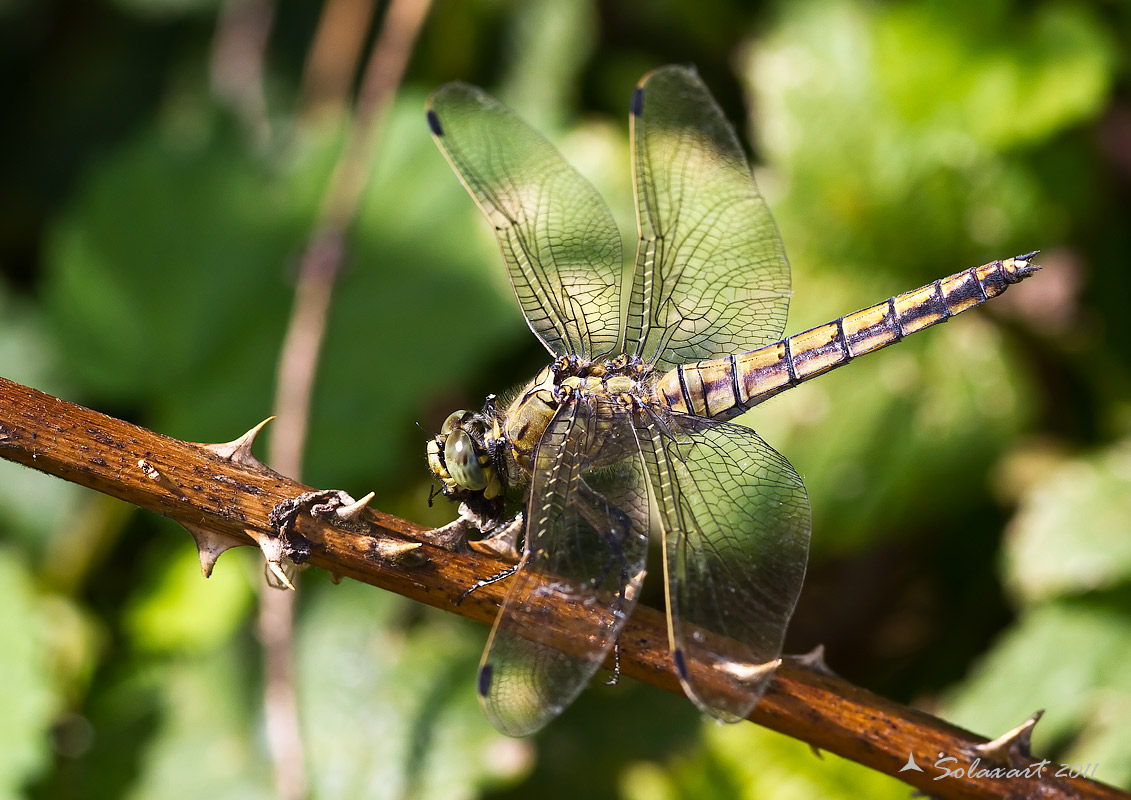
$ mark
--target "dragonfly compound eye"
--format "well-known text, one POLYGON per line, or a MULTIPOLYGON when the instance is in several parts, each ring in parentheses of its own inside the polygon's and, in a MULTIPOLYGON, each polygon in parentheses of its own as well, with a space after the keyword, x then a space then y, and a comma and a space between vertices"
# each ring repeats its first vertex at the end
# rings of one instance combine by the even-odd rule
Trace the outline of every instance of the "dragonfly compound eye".
POLYGON ((449 434, 458 429, 466 420, 466 418, 470 416, 468 411, 460 410, 449 415, 444 422, 441 428, 441 434, 449 434))
POLYGON ((444 458, 448 472, 461 488, 479 492, 488 486, 488 477, 485 470, 479 463, 475 445, 471 437, 464 430, 456 429, 448 435, 444 448, 444 458))

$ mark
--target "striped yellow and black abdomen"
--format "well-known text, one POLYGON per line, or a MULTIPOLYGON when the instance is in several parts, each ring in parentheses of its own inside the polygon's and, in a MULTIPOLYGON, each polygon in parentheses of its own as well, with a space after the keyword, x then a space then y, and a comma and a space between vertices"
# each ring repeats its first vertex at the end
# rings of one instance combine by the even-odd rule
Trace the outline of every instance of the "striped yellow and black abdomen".
POLYGON ((974 267, 754 351, 677 367, 663 375, 657 383, 656 396, 677 412, 722 419, 731 418, 777 394, 815 376, 845 364, 856 357, 900 341, 905 336, 938 323, 1001 294, 1011 284, 1019 282, 1039 269, 1029 262, 1035 253, 974 267))

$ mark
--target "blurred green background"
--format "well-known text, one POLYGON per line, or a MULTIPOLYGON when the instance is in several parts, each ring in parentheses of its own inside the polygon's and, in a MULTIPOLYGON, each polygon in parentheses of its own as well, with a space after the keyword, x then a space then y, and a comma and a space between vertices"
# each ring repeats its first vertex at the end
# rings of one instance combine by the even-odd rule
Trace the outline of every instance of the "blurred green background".
MULTIPOLYGON (((814 523, 811 570, 787 645, 795 653, 824 642, 832 669, 863 686, 992 737, 1045 708, 1033 740, 1039 758, 1094 765, 1097 778, 1131 789, 1131 191, 1131 5, 1118 2, 703 2, 442 0, 432 7, 380 139, 349 242, 316 389, 304 481, 378 496, 374 506, 431 525, 453 518, 451 506, 429 507, 424 441, 449 412, 524 381, 547 361, 519 314, 488 229, 429 138, 422 109, 428 91, 453 78, 486 86, 542 129, 601 190, 634 241, 627 141, 627 98, 642 73, 666 62, 694 63, 750 147, 758 179, 780 226, 795 274, 791 333, 979 263, 1041 248, 1042 273, 985 307, 773 400, 743 418, 792 461, 809 486, 814 523)), ((0 137, 0 374, 185 440, 228 441, 270 413, 277 357, 300 258, 349 123, 348 107, 318 80, 310 50, 330 6, 284 0, 5 0, 0 3, 0 81, 8 106, 0 137), (239 22, 270 22, 259 78, 240 72, 254 37, 239 22)), ((272 798, 262 699, 262 656, 254 625, 262 565, 248 549, 227 552, 205 582, 190 539, 171 522, 4 461, 0 482, 0 798, 272 798)), ((297 688, 312 798, 626 797, 907 797, 906 786, 752 725, 720 727, 702 721, 688 702, 641 685, 595 686, 540 736, 519 742, 496 735, 478 711, 472 683, 486 628, 314 570, 301 576, 296 635, 297 688)), ((346 28, 372 39, 385 5, 350 0, 346 28)))

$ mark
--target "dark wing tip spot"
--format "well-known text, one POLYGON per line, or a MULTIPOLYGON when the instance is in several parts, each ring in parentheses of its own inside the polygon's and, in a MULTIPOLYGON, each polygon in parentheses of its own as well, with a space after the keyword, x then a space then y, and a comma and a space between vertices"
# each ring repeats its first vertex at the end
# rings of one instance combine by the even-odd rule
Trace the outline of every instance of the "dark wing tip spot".
POLYGON ((433 135, 441 138, 444 134, 440 121, 434 110, 429 109, 426 114, 428 125, 433 135))
POLYGON ((478 694, 482 697, 486 697, 491 687, 493 669, 490 664, 485 664, 480 669, 478 676, 478 683, 477 688, 478 694))
POLYGON ((684 655, 682 649, 676 648, 672 654, 675 667, 678 675, 681 680, 688 680, 688 675, 687 668, 684 655))
POLYGON ((633 93, 631 101, 630 110, 632 115, 638 117, 642 116, 644 101, 644 87, 636 87, 633 93))

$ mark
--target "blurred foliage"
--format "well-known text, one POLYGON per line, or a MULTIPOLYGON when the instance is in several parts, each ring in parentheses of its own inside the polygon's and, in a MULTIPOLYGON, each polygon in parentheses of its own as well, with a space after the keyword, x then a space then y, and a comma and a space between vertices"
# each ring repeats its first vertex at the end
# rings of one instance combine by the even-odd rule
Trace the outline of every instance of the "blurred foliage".
POLYGON ((818 754, 806 744, 759 727, 745 726, 733 733, 718 725, 705 729, 701 746, 691 757, 679 757, 668 768, 651 763, 628 765, 620 779, 621 792, 627 800, 694 798, 708 800, 775 798, 790 800, 818 797, 830 800, 848 800, 864 797, 880 800, 900 800, 907 797, 908 786, 885 775, 863 769, 859 765, 828 754, 818 754))
POLYGON ((1024 706, 1033 697, 1054 696, 1059 702, 1050 705, 1033 735, 1039 753, 1063 745, 1065 763, 1100 763, 1105 780, 1125 786, 1131 785, 1131 728, 1122 723, 1131 709, 1131 614, 1131 536, 1121 535, 1131 518, 1131 443, 1126 439, 1086 457, 1051 459, 1041 480, 1032 482, 1021 496, 1017 512, 1008 528, 1002 554, 1002 579, 1022 610, 1016 621, 976 664, 968 681, 954 688, 945 707, 950 719, 974 729, 998 729, 1032 711, 1024 706), (1018 685, 1027 687, 1025 696, 1009 689, 1018 685))
MULTIPOLYGON (((824 641, 833 669, 883 695, 927 706, 969 729, 995 736, 1044 707, 1034 739, 1038 755, 1070 763, 1098 763, 1097 777, 1131 788, 1131 386, 1128 255, 1131 250, 1131 7, 1099 2, 707 2, 440 1, 433 7, 398 97, 376 139, 372 170, 353 226, 320 366, 304 480, 378 495, 376 506, 431 525, 451 519, 452 508, 430 508, 422 442, 450 412, 526 381, 547 360, 520 317, 487 228, 429 139, 421 111, 427 91, 452 78, 485 85, 543 130, 606 196, 634 248, 625 109, 634 81, 660 63, 693 63, 752 147, 757 176, 777 219, 795 270, 791 333, 977 263, 1041 247, 1043 273, 986 307, 791 392, 745 416, 805 477, 814 511, 814 559, 788 644, 796 652, 824 641)), ((10 0, 0 5, 0 78, 9 107, 0 140, 0 374, 190 441, 228 441, 271 412, 275 366, 297 267, 351 119, 347 108, 316 114, 304 91, 321 5, 261 2, 273 14, 262 76, 263 119, 217 93, 218 37, 248 0, 10 0)), ((173 524, 0 461, 0 720, 0 797, 274 797, 262 705, 262 656, 253 631, 260 566, 251 551, 228 552, 204 582, 188 539, 173 524)), ((487 631, 370 588, 303 575, 296 633, 299 696, 313 797, 900 797, 904 785, 755 727, 702 725, 690 703, 634 684, 594 688, 532 741, 497 736, 477 711, 472 676, 487 631)))
POLYGON ((43 771, 51 756, 47 738, 54 715, 60 711, 59 684, 53 680, 49 666, 49 649, 45 641, 51 634, 41 601, 35 590, 33 576, 14 554, 3 549, 0 553, 0 600, 8 618, 0 629, 0 642, 4 655, 0 663, 0 679, 6 689, 0 697, 0 716, 5 722, 3 729, 3 745, 0 749, 0 794, 5 797, 16 797, 28 775, 43 771))

